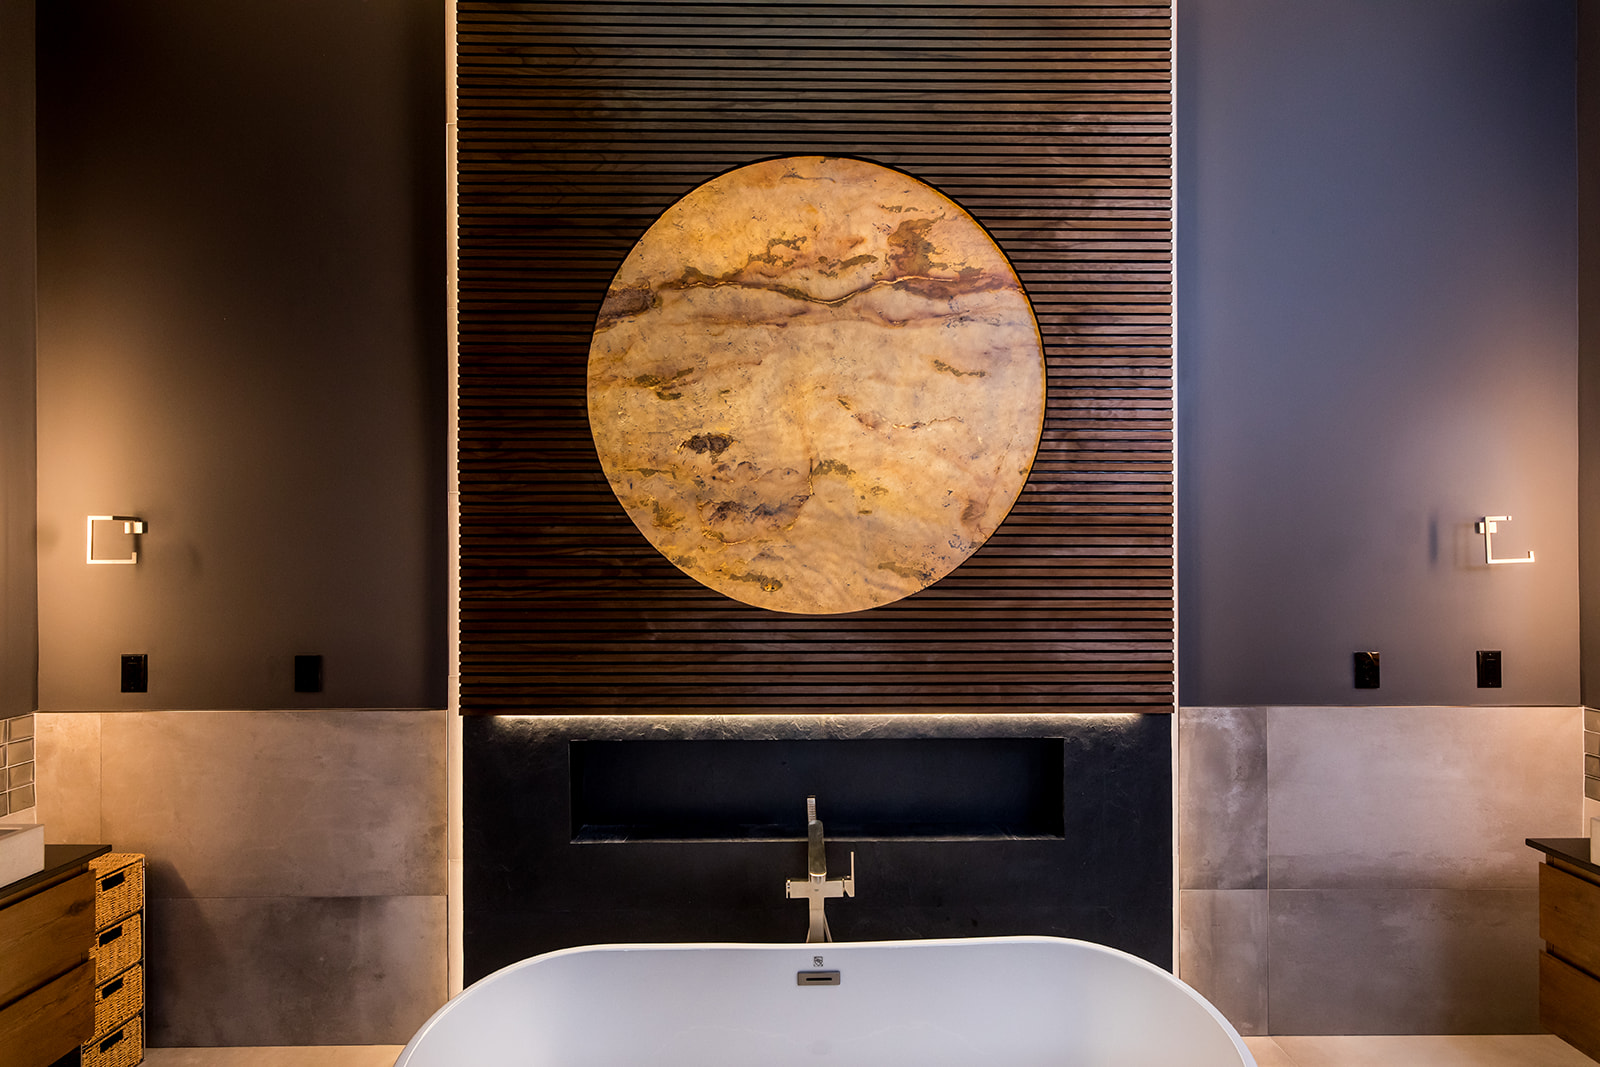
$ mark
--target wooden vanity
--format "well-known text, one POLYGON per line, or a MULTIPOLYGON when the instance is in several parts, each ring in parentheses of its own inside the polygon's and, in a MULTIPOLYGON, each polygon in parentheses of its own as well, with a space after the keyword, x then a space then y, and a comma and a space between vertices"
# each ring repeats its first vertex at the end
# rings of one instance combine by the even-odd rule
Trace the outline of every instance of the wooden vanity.
POLYGON ((1596 1060, 1600 1060, 1600 866, 1591 860, 1589 838, 1527 839, 1527 844, 1545 853, 1546 859, 1539 872, 1540 936, 1546 944, 1539 961, 1541 1025, 1596 1060))
POLYGON ((95 881, 89 862, 111 850, 109 845, 46 845, 44 870, 0 888, 0 1045, 7 1067, 43 1067, 74 1051, 93 1036, 95 1028, 95 970, 90 955, 95 936, 95 881))

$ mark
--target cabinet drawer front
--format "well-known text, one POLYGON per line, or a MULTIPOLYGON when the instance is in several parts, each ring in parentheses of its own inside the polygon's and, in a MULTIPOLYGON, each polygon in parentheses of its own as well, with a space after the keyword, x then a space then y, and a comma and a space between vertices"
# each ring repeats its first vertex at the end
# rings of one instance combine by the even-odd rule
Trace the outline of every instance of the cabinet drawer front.
POLYGON ((1593 975, 1600 976, 1600 886, 1546 864, 1539 867, 1540 936, 1556 955, 1593 975))
POLYGON ((1546 953, 1541 953, 1539 970, 1540 990, 1539 996, 1541 1025, 1591 1057, 1600 1060, 1600 981, 1546 953))
POLYGON ((103 929, 128 915, 143 909, 145 901, 144 858, 142 854, 122 853, 109 853, 91 862, 91 869, 96 877, 96 929, 103 929))
POLYGON ((96 984, 104 983, 143 958, 142 949, 142 914, 136 914, 107 929, 93 935, 91 953, 96 969, 96 984))
POLYGON ((93 878, 86 872, 27 897, 0 911, 0 958, 6 965, 0 969, 0 1008, 49 980, 66 972, 85 959, 94 936, 93 878))
POLYGON ((135 1015, 111 1033, 100 1036, 83 1046, 81 1054, 82 1067, 133 1067, 144 1059, 142 1015, 135 1015))
POLYGON ((129 1019, 143 1010, 143 967, 136 964, 111 980, 98 986, 95 993, 95 1023, 94 1032, 97 1038, 107 1035, 129 1019))
POLYGON ((4 1050, 6 1067, 45 1067, 88 1040, 94 1030, 92 966, 86 961, 0 1011, 0 1050, 4 1050))

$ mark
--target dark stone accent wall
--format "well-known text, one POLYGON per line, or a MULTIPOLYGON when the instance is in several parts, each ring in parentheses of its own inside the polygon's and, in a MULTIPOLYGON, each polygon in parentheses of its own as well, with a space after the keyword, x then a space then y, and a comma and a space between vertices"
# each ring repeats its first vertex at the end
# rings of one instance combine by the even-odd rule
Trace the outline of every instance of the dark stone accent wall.
MULTIPOLYGON (((470 717, 464 723, 466 976, 469 981, 537 952, 592 943, 697 941, 796 942, 805 940, 806 906, 784 897, 784 881, 806 874, 806 845, 798 829, 789 839, 575 842, 568 740, 529 717, 470 717)), ((937 838, 884 835, 829 841, 829 876, 847 873, 851 849, 856 853, 857 895, 827 903, 829 923, 838 941, 1044 933, 1076 937, 1127 950, 1166 968, 1172 965, 1170 717, 1155 715, 1063 716, 1060 721, 1060 836, 1021 838, 1000 834, 937 838)), ((761 810, 791 805, 801 813, 805 796, 756 797, 748 812, 728 811, 729 823, 761 817, 761 810)), ((952 793, 978 803, 986 790, 1007 784, 971 779, 949 784, 952 793)), ((899 756, 889 750, 869 772, 892 781, 899 756)), ((768 741, 768 757, 775 767, 799 742, 768 741)), ((827 827, 828 796, 821 795, 818 812, 827 827)))

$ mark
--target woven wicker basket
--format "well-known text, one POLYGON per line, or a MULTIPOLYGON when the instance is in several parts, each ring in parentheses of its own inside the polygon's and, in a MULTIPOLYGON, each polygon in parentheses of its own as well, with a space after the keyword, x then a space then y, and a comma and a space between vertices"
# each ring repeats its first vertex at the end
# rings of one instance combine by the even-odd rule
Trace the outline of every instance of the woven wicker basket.
POLYGON ((143 967, 137 964, 96 989, 95 1000, 95 1034, 97 1038, 108 1034, 129 1018, 139 1013, 143 1006, 143 967))
POLYGON ((142 1062, 144 1055, 142 1024, 142 1016, 136 1015, 115 1031, 83 1046, 81 1052, 82 1067, 132 1067, 142 1062))
POLYGON ((142 917, 137 913, 98 934, 91 948, 91 956, 95 964, 95 982, 97 986, 103 984, 142 959, 142 917))
POLYGON ((90 867, 95 876, 96 929, 103 929, 125 916, 144 908, 145 898, 144 855, 131 853, 108 853, 90 861, 90 867))

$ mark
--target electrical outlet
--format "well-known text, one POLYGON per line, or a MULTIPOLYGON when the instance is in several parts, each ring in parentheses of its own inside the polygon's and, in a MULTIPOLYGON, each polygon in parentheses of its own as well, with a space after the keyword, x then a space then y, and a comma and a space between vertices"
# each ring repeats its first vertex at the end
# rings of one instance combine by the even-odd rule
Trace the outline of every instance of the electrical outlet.
POLYGON ((1479 650, 1476 654, 1477 688, 1502 688, 1502 652, 1498 650, 1479 650))
POLYGON ((295 655, 294 660, 294 691, 301 693, 320 693, 323 688, 323 657, 319 655, 295 655))
POLYGON ((148 667, 146 654, 123 654, 121 658, 121 693, 144 693, 148 691, 148 667))
POLYGON ((1353 654, 1354 687, 1360 689, 1376 689, 1380 687, 1380 654, 1376 651, 1358 651, 1353 654))

